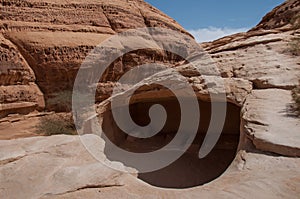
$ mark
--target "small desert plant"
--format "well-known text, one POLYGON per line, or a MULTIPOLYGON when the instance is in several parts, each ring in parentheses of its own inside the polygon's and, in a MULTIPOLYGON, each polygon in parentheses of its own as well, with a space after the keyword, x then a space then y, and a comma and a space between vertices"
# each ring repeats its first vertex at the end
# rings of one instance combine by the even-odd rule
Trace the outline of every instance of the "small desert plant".
MULTIPOLYGON (((47 100, 47 104, 48 110, 51 110, 57 112, 71 112, 72 110, 72 98, 75 96, 77 100, 75 101, 80 104, 77 104, 76 107, 80 107, 81 105, 85 105, 86 107, 86 98, 92 94, 87 93, 83 93, 77 92, 76 91, 74 95, 72 90, 64 90, 53 94, 53 97, 47 100)), ((83 110, 87 108, 85 107, 81 107, 83 110)))
POLYGON ((300 38, 299 36, 294 38, 290 41, 289 46, 290 47, 289 50, 293 55, 299 56, 300 54, 300 38))
POLYGON ((55 114, 53 115, 45 116, 40 119, 40 123, 36 126, 36 133, 48 136, 55 135, 63 134, 70 135, 75 135, 77 134, 75 125, 73 121, 72 117, 70 114, 66 115, 62 115, 55 114))
POLYGON ((296 16, 292 18, 291 22, 292 26, 295 31, 294 32, 295 37, 293 38, 292 39, 289 44, 289 52, 296 56, 299 56, 300 54, 300 36, 298 35, 297 34, 298 29, 300 28, 300 16, 299 14, 297 15, 296 16))
POLYGON ((299 29, 300 27, 300 14, 295 15, 291 20, 291 23, 294 30, 299 29))
POLYGON ((300 80, 299 82, 299 86, 298 86, 294 89, 292 91, 292 97, 294 102, 293 107, 294 111, 297 112, 298 116, 300 116, 300 80))
POLYGON ((54 94, 54 97, 51 98, 47 100, 47 106, 50 110, 54 110, 60 112, 71 112, 72 108, 72 91, 70 90, 65 90, 54 94))
POLYGON ((84 124, 85 116, 88 112, 92 110, 94 104, 89 105, 91 106, 86 107, 86 100, 88 99, 89 93, 75 92, 74 95, 72 90, 64 90, 54 94, 53 97, 47 100, 47 106, 48 110, 51 110, 56 112, 60 112, 60 114, 53 115, 48 117, 42 118, 37 128, 38 133, 47 135, 68 134, 72 134, 70 135, 76 134, 76 128, 75 123, 73 119, 73 114, 75 114, 76 122, 77 127, 80 128, 84 124), (77 110, 72 110, 72 98, 76 96, 76 106, 77 110))

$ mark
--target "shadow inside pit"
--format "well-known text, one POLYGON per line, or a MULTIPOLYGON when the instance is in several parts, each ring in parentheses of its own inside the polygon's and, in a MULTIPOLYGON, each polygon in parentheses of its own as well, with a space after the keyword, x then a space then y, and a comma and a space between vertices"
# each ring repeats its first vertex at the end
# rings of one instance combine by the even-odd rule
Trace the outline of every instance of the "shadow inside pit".
MULTIPOLYGON (((240 132, 240 108, 230 103, 226 103, 227 107, 227 114, 224 127, 220 138, 217 144, 209 155, 203 159, 198 159, 198 154, 210 122, 211 114, 211 103, 208 102, 198 101, 200 110, 201 118, 199 122, 199 127, 197 135, 191 147, 179 159, 163 169, 149 173, 139 173, 138 178, 154 186, 165 188, 188 188, 198 186, 213 181, 225 172, 235 158, 239 142, 240 132)), ((138 124, 142 126, 149 124, 150 120, 148 113, 150 107, 155 104, 159 104, 165 107, 168 115, 167 121, 161 132, 151 138, 145 139, 134 138, 127 135, 119 129, 113 119, 111 111, 107 111, 103 117, 103 130, 108 138, 119 147, 131 152, 142 153, 154 151, 160 149, 169 143, 176 135, 180 122, 180 107, 176 98, 165 100, 160 100, 149 102, 138 103, 130 105, 130 113, 134 121, 138 124)), ((119 161, 112 156, 108 147, 105 147, 105 153, 108 158, 113 161, 119 161)))

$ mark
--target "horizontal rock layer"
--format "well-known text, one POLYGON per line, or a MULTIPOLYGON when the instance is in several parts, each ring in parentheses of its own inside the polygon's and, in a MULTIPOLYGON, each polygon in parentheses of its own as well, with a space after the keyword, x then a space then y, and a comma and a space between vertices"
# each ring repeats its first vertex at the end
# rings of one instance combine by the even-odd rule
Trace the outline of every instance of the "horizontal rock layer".
MULTIPOLYGON (((36 81, 45 96, 46 100, 54 94, 66 90, 72 89, 73 83, 78 69, 87 55, 93 48, 111 35, 130 29, 149 27, 158 27, 172 29, 183 33, 189 35, 185 30, 172 19, 153 7, 143 1, 139 0, 122 1, 118 0, 110 1, 83 1, 79 0, 71 1, 57 1, 53 0, 37 1, 32 0, 20 1, 9 1, 3 0, 1 3, 1 15, 0 28, 5 37, 13 42, 24 57, 31 68, 31 76, 33 70, 37 79, 36 81)), ((108 77, 103 77, 103 81, 113 81, 119 76, 130 69, 130 66, 137 64, 127 56, 123 58, 117 63, 113 64, 108 72, 108 77)), ((18 73, 13 71, 9 72, 14 74, 1 79, 6 84, 10 84, 17 81, 29 81, 20 79, 22 75, 19 69, 18 73)), ((29 72, 21 71, 27 74, 24 78, 35 79, 30 76, 29 72)), ((11 65, 11 61, 7 60, 6 68, 11 65)), ((136 52, 132 56, 138 56, 136 52)))
POLYGON ((39 110, 43 109, 45 105, 44 100, 43 94, 38 87, 35 82, 36 78, 34 73, 22 55, 18 50, 16 46, 8 40, 0 33, 0 59, 1 63, 0 72, 0 118, 6 116, 11 113, 21 112, 24 113, 28 113, 34 110, 39 110))

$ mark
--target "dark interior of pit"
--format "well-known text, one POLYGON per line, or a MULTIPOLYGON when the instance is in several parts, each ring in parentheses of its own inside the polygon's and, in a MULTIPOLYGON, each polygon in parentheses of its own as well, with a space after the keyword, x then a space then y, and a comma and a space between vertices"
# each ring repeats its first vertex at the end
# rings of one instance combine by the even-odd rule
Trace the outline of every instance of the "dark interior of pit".
MULTIPOLYGON (((224 127, 220 138, 217 144, 209 155, 203 159, 198 158, 199 149, 204 139, 211 119, 211 103, 208 102, 198 101, 200 110, 201 118, 199 122, 199 127, 197 135, 190 149, 179 159, 167 167, 155 172, 139 174, 140 179, 154 186, 165 188, 189 188, 205 184, 214 180, 224 173, 235 158, 239 142, 240 122, 240 108, 230 103, 227 103, 227 114, 224 127)), ((134 121, 139 125, 144 126, 149 124, 150 120, 148 113, 150 107, 155 104, 159 104, 164 106, 168 115, 167 121, 164 127, 160 133, 151 138, 145 139, 141 139, 130 137, 119 129, 113 119, 111 111, 107 111, 104 115, 103 120, 103 130, 106 136, 115 144, 128 151, 139 153, 143 153, 157 150, 168 144, 176 134, 180 123, 180 107, 176 98, 165 100, 160 100, 149 102, 138 103, 130 105, 130 113, 134 121)), ((110 148, 105 147, 105 153, 108 158, 113 161, 119 161, 111 156, 109 152, 110 148)))

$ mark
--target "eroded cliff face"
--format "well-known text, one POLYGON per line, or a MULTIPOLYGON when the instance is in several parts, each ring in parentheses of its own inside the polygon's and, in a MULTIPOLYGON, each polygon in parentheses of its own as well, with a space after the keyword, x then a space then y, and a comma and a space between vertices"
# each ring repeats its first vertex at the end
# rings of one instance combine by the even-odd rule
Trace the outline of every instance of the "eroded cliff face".
MULTIPOLYGON (((1 85, 6 86, 18 84, 27 84, 36 82, 43 93, 46 100, 52 97, 55 93, 72 89, 75 77, 78 69, 85 58, 92 49, 110 36, 119 32, 131 29, 146 27, 163 27, 179 31, 188 34, 185 30, 172 19, 143 1, 138 0, 124 1, 120 0, 108 1, 57 1, 53 0, 49 1, 36 1, 32 0, 26 1, 4 1, 1 1, 1 19, 0 23, 1 33, 1 50, 3 54, 2 59, 4 59, 2 71, 1 85), (22 57, 21 61, 13 60, 8 56, 22 57), (7 49, 8 43, 11 49, 7 49), (17 72, 15 68, 19 68, 17 72)), ((124 73, 141 61, 133 59, 143 54, 147 56, 147 52, 136 52, 121 58, 112 64, 110 68, 102 79, 102 92, 99 93, 101 100, 106 99, 111 94, 111 85, 110 81, 114 81, 124 73)), ((167 56, 160 53, 154 54, 154 59, 160 60, 167 56)), ((26 95, 32 95, 31 98, 38 98, 31 89, 31 93, 26 95)), ((27 96, 25 101, 36 102, 27 96)), ((27 93, 29 93, 19 86, 15 86, 16 89, 23 90, 27 93)), ((23 102, 25 99, 16 99, 15 102, 23 102)), ((42 108, 41 101, 38 106, 42 108)), ((1 103, 7 103, 2 100, 1 103)))
POLYGON ((253 31, 258 30, 269 30, 279 28, 286 26, 290 26, 289 25, 294 22, 295 16, 299 15, 299 10, 300 2, 296 0, 288 0, 290 1, 286 1, 281 5, 275 8, 265 16, 264 16, 262 20, 257 26, 252 29, 253 31))
POLYGON ((24 58, 15 45, 1 35, 0 36, 0 40, 1 44, 0 49, 1 56, 0 61, 1 61, 0 74, 0 118, 4 117, 10 114, 17 113, 27 114, 35 110, 41 110, 45 107, 43 94, 38 87, 35 82, 36 78, 34 73, 24 58))

